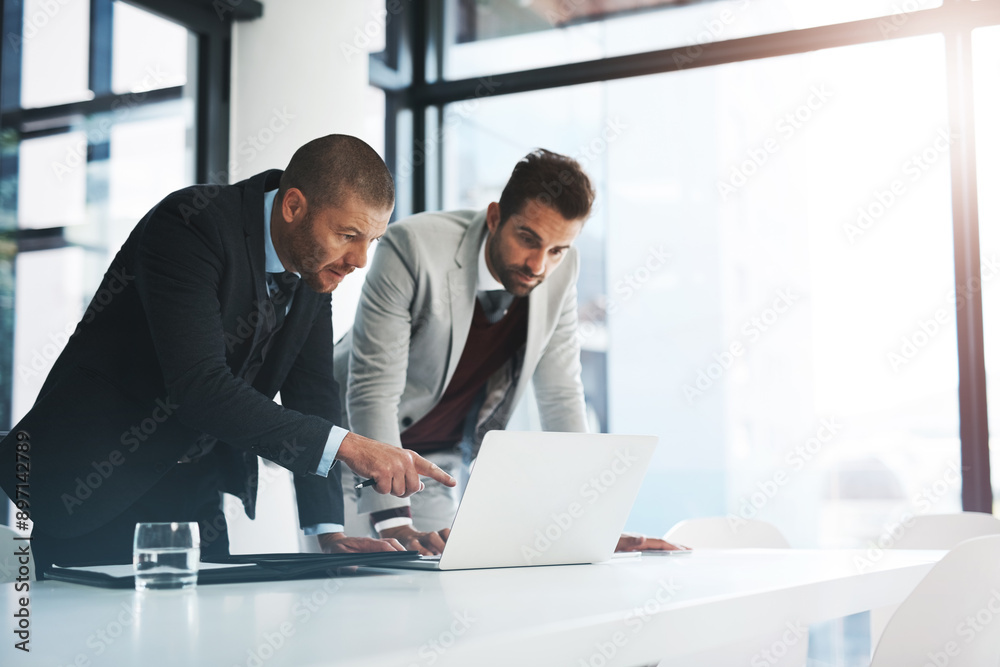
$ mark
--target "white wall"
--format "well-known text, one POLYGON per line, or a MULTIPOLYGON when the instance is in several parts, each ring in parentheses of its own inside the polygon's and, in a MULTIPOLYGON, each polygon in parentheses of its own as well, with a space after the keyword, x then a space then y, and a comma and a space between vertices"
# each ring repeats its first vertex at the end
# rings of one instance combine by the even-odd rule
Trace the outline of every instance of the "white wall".
POLYGON ((368 18, 363 3, 323 0, 265 0, 264 17, 255 21, 238 22, 234 28, 231 133, 231 171, 237 172, 233 178, 244 178, 267 168, 283 168, 296 148, 314 138, 331 133, 360 134, 364 123, 363 101, 368 79, 367 56, 343 53, 342 46, 353 47, 354 29, 363 26, 368 18), (286 112, 291 118, 286 122, 274 120, 286 112))
MULTIPOLYGON (((270 168, 283 168, 298 147, 312 139, 334 132, 364 136, 368 74, 367 55, 354 49, 358 29, 364 30, 374 19, 365 3, 345 0, 265 0, 263 18, 235 24, 233 44, 230 180, 238 181, 270 168)), ((295 551, 298 546, 297 518, 292 497, 290 473, 269 464, 262 468, 256 520, 251 523, 241 512, 227 507, 233 553, 295 551)), ((363 276, 354 274, 334 293, 334 329, 341 334, 352 318, 363 276)))

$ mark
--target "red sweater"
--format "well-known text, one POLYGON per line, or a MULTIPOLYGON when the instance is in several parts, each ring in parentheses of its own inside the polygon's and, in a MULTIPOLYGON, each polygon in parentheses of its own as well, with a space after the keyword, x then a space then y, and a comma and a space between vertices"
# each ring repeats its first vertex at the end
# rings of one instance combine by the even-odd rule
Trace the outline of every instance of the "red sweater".
POLYGON ((492 375, 502 367, 527 340, 528 303, 526 299, 515 298, 505 316, 493 325, 488 322, 480 302, 477 298, 469 334, 458 365, 440 401, 430 412, 401 434, 402 446, 421 453, 454 447, 461 440, 466 417, 480 390, 492 375))

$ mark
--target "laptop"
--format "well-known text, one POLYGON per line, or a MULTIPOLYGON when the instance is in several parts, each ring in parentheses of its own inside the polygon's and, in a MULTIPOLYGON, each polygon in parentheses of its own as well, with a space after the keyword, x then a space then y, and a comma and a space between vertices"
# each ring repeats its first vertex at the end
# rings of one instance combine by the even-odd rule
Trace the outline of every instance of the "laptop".
POLYGON ((657 444, 655 436, 537 432, 490 431, 485 436, 441 557, 422 557, 418 560, 387 563, 382 567, 436 570, 452 570, 597 563, 611 559, 657 444))

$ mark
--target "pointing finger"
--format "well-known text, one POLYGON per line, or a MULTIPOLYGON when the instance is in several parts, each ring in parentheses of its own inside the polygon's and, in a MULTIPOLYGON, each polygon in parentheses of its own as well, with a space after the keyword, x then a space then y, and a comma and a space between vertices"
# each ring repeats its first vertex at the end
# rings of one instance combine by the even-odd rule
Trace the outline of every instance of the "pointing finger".
POLYGON ((433 463, 414 453, 413 458, 414 465, 418 473, 425 476, 430 477, 443 484, 450 487, 456 486, 456 480, 450 475, 433 463))

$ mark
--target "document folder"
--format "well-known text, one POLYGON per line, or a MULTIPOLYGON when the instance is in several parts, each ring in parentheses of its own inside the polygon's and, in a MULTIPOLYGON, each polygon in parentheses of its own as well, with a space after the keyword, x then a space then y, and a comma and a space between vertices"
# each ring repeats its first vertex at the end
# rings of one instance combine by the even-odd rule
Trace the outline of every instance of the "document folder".
MULTIPOLYGON (((240 583, 333 577, 339 568, 363 565, 381 565, 391 561, 413 559, 418 555, 414 550, 385 552, 338 554, 310 554, 296 553, 235 555, 219 558, 205 558, 203 562, 211 566, 199 570, 198 581, 199 585, 230 583, 240 583)), ((99 587, 128 589, 134 587, 134 577, 130 565, 115 566, 65 567, 53 566, 44 572, 45 579, 61 581, 99 587)))

